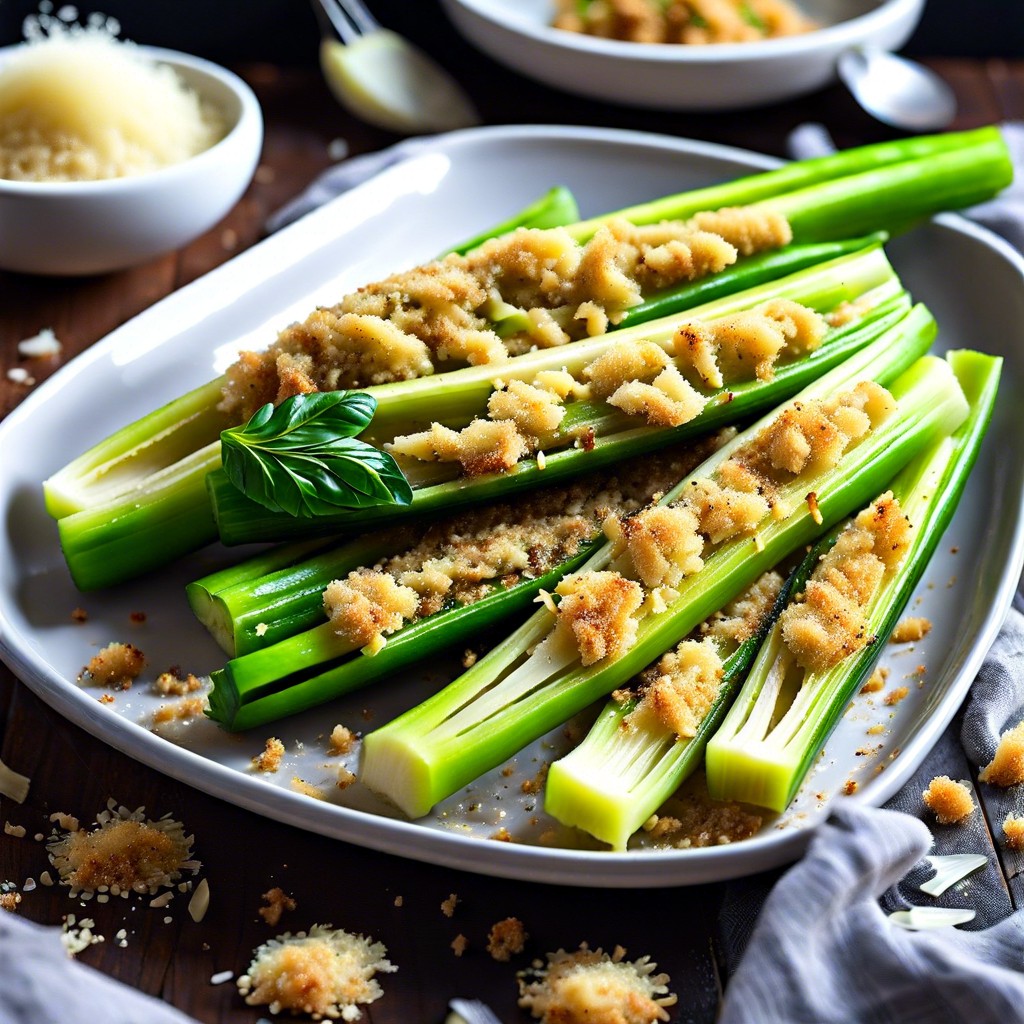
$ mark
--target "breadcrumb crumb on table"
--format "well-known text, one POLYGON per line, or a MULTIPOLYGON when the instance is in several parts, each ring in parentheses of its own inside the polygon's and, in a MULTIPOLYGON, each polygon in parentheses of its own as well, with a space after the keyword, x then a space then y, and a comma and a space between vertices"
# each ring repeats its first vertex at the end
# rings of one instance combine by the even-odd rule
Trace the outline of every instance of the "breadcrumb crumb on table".
POLYGON ((1024 850, 1024 815, 1009 813, 1002 824, 1006 847, 1017 851, 1024 850))
POLYGON ((144 669, 146 662, 143 652, 132 644, 113 641, 97 653, 82 670, 79 681, 86 681, 94 685, 119 690, 127 690, 144 669))
POLYGON ((459 896, 455 893, 451 893, 441 904, 441 910, 445 917, 449 918, 453 917, 456 907, 460 901, 459 896))
POLYGON ((528 935, 521 921, 513 916, 494 923, 489 932, 486 950, 495 961, 502 962, 508 962, 513 955, 517 955, 523 951, 528 935))
POLYGON ((285 911, 294 911, 297 907, 296 901, 279 887, 274 887, 263 894, 261 898, 265 901, 266 905, 259 908, 257 912, 269 927, 276 927, 285 911))
POLYGON ((350 753, 357 742, 357 736, 345 726, 338 724, 333 729, 329 737, 328 750, 328 756, 336 756, 350 753))
POLYGON ((992 761, 982 769, 979 775, 980 781, 1004 787, 1016 785, 1024 782, 1024 720, 1016 726, 1001 735, 992 761))
POLYGON ((369 938, 324 925, 312 925, 309 932, 285 933, 258 947, 246 973, 237 979, 238 990, 249 1006, 267 1005, 272 1015, 286 1011, 309 1014, 314 1020, 333 1019, 356 1021, 362 1018, 361 1006, 374 1002, 384 994, 375 974, 395 972, 398 968, 386 958, 386 946, 369 938))
POLYGON ((546 964, 536 960, 531 969, 519 973, 519 1006, 530 1011, 533 1018, 544 1024, 650 1024, 669 1020, 668 1007, 675 1005, 677 997, 668 990, 668 975, 655 973, 657 966, 646 956, 631 962, 625 960, 625 950, 618 946, 610 956, 601 949, 591 950, 584 942, 576 952, 568 953, 562 949, 548 954, 546 964))
POLYGON ((0 909, 7 911, 14 912, 22 901, 22 897, 21 893, 14 891, 8 891, 6 892, 0 892, 0 909))
POLYGON ((97 816, 98 827, 92 830, 78 829, 52 841, 46 846, 50 859, 59 874, 61 883, 70 887, 72 897, 80 892, 94 892, 104 885, 114 894, 131 891, 155 895, 159 889, 173 885, 186 869, 197 870, 199 864, 191 859, 193 837, 185 835, 183 823, 167 817, 154 820, 147 818, 142 807, 134 811, 108 806, 108 811, 97 816))
POLYGON ((462 933, 459 933, 452 941, 450 945, 453 952, 456 957, 462 957, 464 954, 468 946, 468 941, 462 933))
POLYGON ((923 802, 935 815, 939 824, 957 824, 966 819, 974 810, 975 806, 969 787, 964 783, 951 780, 948 776, 938 776, 933 778, 922 795, 923 802))
POLYGON ((888 706, 895 706, 908 696, 909 692, 909 687, 903 686, 895 688, 887 693, 883 699, 883 703, 888 706))

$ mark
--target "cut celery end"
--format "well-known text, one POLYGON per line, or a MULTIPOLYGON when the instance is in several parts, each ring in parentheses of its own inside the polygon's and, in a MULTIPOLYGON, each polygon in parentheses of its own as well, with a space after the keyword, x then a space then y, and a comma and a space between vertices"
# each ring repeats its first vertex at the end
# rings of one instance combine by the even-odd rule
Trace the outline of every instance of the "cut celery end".
MULTIPOLYGON (((548 650, 541 642, 551 630, 552 614, 543 609, 465 675, 426 703, 365 737, 363 780, 374 789, 395 775, 379 766, 381 734, 414 748, 430 769, 430 787, 425 791, 394 788, 383 793, 412 816, 425 815, 431 806, 629 679, 775 564, 871 498, 880 477, 893 475, 938 435, 957 428, 967 408, 955 378, 944 361, 924 356, 895 382, 892 391, 902 398, 901 410, 852 448, 840 466, 809 480, 797 480, 782 491, 779 499, 797 509, 786 521, 769 520, 760 533, 760 546, 743 537, 726 543, 707 559, 703 570, 679 584, 678 596, 666 610, 641 620, 634 646, 619 660, 583 667, 577 664, 553 674, 541 663, 534 672, 525 667, 548 650), (816 522, 802 500, 808 490, 816 491, 822 524, 816 522)), ((595 570, 608 564, 606 545, 582 568, 595 570)), ((840 369, 832 374, 831 387, 863 379, 856 373, 844 380, 840 369)), ((687 480, 709 473, 721 461, 718 453, 687 480)), ((760 429, 760 423, 739 437, 737 445, 760 429)), ((669 500, 688 484, 684 481, 665 498, 669 500)), ((820 381, 809 390, 821 391, 820 381)), ((874 345, 885 348, 885 338, 874 345)))
POLYGON ((139 420, 124 427, 74 460, 43 483, 47 511, 55 518, 60 518, 132 493, 143 495, 149 478, 219 438, 221 430, 230 425, 226 416, 216 409, 224 378, 218 378, 169 403, 139 420))
POLYGON ((216 539, 216 528, 206 495, 206 476, 220 464, 220 446, 215 442, 153 478, 141 492, 58 519, 58 530, 65 559, 76 586, 83 591, 108 587, 161 566, 216 539))

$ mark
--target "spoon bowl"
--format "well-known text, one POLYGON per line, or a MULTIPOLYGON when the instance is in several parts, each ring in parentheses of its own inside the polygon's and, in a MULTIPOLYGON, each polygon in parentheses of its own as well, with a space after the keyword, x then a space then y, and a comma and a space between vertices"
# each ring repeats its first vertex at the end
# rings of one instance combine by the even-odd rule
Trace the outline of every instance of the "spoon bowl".
POLYGON ((904 130, 916 132, 936 131, 948 127, 955 118, 957 107, 954 92, 943 79, 926 67, 878 48, 862 47, 845 52, 840 56, 837 69, 840 78, 863 109, 882 123, 904 130))

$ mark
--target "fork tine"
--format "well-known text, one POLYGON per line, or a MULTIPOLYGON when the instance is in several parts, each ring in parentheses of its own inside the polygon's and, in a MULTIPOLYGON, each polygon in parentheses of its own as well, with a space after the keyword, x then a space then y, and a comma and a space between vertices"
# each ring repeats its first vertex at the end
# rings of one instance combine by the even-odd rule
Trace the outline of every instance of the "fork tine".
POLYGON ((329 3, 334 3, 346 13, 362 34, 368 34, 377 30, 381 27, 362 0, 328 0, 329 3))
POLYGON ((343 9, 332 0, 311 0, 311 4, 322 34, 326 37, 335 34, 346 44, 353 44, 362 34, 357 24, 350 19, 343 9))

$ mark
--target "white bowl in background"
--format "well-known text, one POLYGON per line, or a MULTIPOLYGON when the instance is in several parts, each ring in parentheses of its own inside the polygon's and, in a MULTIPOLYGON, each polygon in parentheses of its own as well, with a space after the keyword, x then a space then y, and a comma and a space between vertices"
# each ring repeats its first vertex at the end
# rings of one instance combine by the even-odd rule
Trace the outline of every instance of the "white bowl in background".
POLYGON ((706 45, 648 44, 605 39, 551 28, 554 6, 551 0, 441 0, 453 23, 470 41, 504 65, 549 85, 591 98, 664 110, 705 111, 754 107, 806 94, 830 83, 835 78, 837 60, 844 51, 867 45, 895 51, 908 39, 922 15, 925 0, 797 0, 801 9, 824 27, 801 35, 748 42, 706 45))
MULTIPOLYGON (((138 50, 155 61, 170 65, 184 82, 221 111, 229 128, 221 141, 185 161, 135 176, 82 182, 29 182, 0 179, 0 269, 36 274, 79 275, 107 272, 138 264, 191 242, 221 219, 239 199, 252 178, 262 146, 263 124, 259 103, 249 87, 234 74, 210 62, 175 51, 142 46, 138 50)), ((0 48, 1 62, 19 47, 0 48)))

